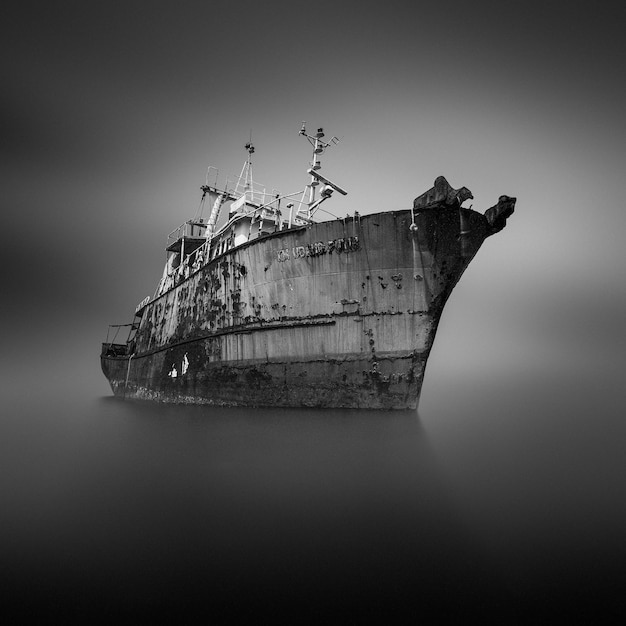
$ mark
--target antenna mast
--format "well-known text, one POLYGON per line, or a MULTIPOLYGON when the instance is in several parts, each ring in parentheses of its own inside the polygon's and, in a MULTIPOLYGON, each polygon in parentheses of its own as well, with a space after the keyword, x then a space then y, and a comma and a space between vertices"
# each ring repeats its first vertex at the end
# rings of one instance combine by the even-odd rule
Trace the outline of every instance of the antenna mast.
MULTIPOLYGON (((303 122, 299 134, 305 137, 313 147, 313 153, 311 163, 311 170, 314 172, 321 168, 320 156, 326 148, 339 143, 339 140, 335 135, 327 142, 323 140, 324 134, 323 128, 318 128, 315 135, 309 135, 306 130, 306 122, 303 122)), ((315 175, 311 174, 311 179, 303 195, 303 203, 307 192, 309 196, 307 204, 308 212, 307 216, 310 220, 313 206, 316 202, 315 196, 317 187, 321 181, 315 175)))
MULTIPOLYGON (((252 179, 252 154, 256 151, 252 143, 252 131, 250 131, 250 141, 245 144, 245 147, 248 153, 247 159, 243 166, 241 175, 240 180, 244 180, 244 195, 248 196, 247 192, 250 191, 252 193, 253 180, 252 179)), ((251 195, 249 199, 252 199, 251 195)))

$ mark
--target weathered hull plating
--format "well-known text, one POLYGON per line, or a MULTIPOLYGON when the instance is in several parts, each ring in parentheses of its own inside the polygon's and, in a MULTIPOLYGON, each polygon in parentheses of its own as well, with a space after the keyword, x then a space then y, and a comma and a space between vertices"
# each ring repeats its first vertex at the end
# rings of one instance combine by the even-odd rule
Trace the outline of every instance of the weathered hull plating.
POLYGON ((115 395, 166 402, 250 406, 295 406, 398 409, 417 408, 427 360, 442 310, 450 292, 489 232, 486 217, 470 209, 440 208, 435 210, 386 212, 276 232, 224 253, 145 306, 131 355, 115 356, 103 349, 101 364, 115 395))

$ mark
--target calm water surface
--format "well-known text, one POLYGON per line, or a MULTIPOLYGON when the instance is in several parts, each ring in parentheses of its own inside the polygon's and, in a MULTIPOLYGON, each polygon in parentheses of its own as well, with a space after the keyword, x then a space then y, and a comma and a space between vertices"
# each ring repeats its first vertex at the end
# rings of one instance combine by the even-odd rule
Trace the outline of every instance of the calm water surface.
POLYGON ((432 384, 418 412, 215 409, 164 406, 120 401, 87 389, 73 393, 6 394, 2 444, 2 581, 5 607, 15 622, 56 618, 84 623, 219 623, 242 620, 247 623, 355 623, 370 617, 380 622, 411 620, 440 623, 475 615, 494 623, 552 623, 576 616, 619 615, 623 608, 626 553, 623 440, 626 434, 617 397, 607 401, 608 387, 584 395, 570 379, 548 380, 530 377, 507 387, 466 381, 450 391, 432 384))

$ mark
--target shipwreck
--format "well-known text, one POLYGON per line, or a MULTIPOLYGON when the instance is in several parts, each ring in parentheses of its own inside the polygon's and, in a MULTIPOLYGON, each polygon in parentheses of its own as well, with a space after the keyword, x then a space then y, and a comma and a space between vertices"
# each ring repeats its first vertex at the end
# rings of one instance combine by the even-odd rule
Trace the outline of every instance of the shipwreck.
POLYGON ((154 294, 138 303, 131 323, 111 327, 101 351, 101 366, 115 396, 163 402, 232 406, 413 409, 418 405, 425 370, 443 308, 452 290, 485 239, 503 229, 517 199, 503 195, 483 214, 462 205, 473 196, 467 188, 453 189, 442 175, 406 209, 318 220, 320 206, 345 190, 322 174, 320 156, 339 140, 326 138, 322 128, 309 135, 304 124, 299 133, 312 145, 312 158, 307 169, 308 183, 298 194, 269 194, 252 180, 253 142, 246 143, 247 157, 238 179, 218 186, 215 170, 209 167, 198 214, 170 233, 166 247, 166 264, 154 294), (211 207, 207 219, 203 217, 204 207, 211 207), (117 339, 126 330, 126 340, 117 339))

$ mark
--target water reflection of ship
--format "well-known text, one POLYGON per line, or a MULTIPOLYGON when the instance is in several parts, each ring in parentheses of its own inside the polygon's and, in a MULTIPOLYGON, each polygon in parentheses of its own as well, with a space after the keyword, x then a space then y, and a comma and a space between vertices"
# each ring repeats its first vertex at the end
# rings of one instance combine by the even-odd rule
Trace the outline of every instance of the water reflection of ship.
POLYGON ((486 237, 502 229, 514 209, 515 199, 504 196, 483 215, 461 205, 473 196, 467 188, 454 189, 440 176, 432 188, 414 200, 412 208, 317 222, 316 217, 332 194, 347 192, 320 173, 320 155, 339 140, 325 141, 322 129, 309 136, 304 125, 300 132, 313 146, 313 156, 307 172, 311 178, 302 192, 284 195, 261 188, 252 180, 252 142, 246 143, 247 159, 234 185, 217 186, 217 171, 210 167, 197 215, 169 234, 165 268, 155 293, 138 304, 126 343, 107 339, 101 351, 102 368, 116 395, 167 402, 255 406, 305 406, 392 409, 417 407, 425 368, 443 308, 452 289, 486 237), (201 216, 208 198, 211 209, 207 221, 201 216))

